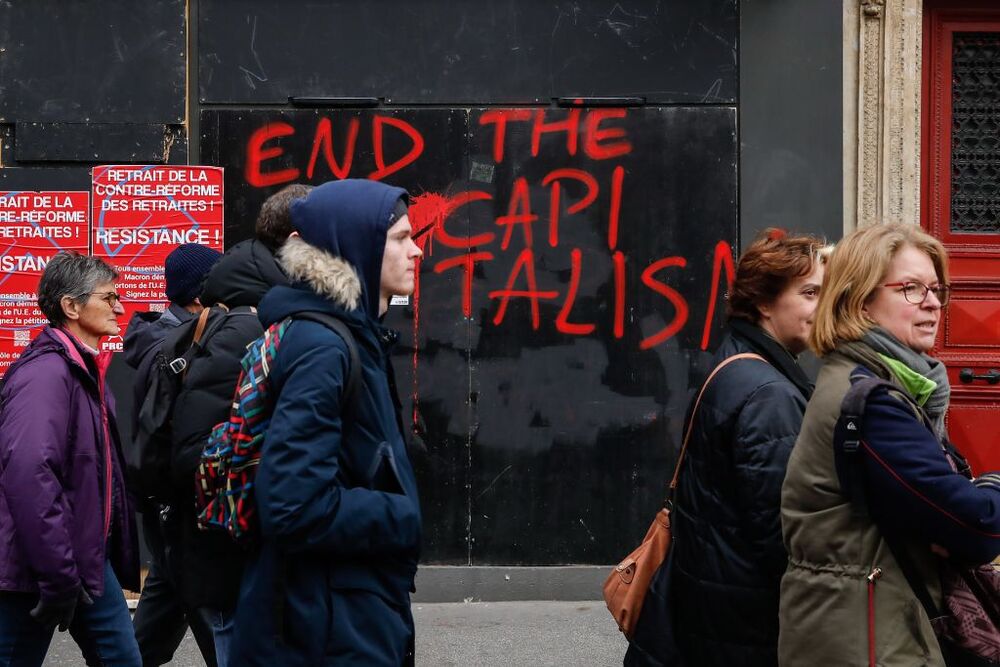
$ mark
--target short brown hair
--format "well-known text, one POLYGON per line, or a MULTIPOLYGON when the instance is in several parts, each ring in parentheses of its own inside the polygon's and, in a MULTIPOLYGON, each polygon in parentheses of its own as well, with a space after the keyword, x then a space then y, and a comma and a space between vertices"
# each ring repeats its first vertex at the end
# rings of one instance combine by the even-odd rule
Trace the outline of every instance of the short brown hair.
POLYGON ((271 250, 275 251, 282 246, 294 229, 291 222, 290 208, 293 201, 306 196, 312 190, 313 186, 296 183, 287 186, 268 197, 262 205, 256 221, 255 230, 255 236, 271 250))
POLYGON ((728 314, 730 319, 742 319, 757 324, 762 316, 757 305, 772 303, 793 279, 810 274, 818 262, 823 263, 827 255, 824 241, 811 235, 788 235, 782 230, 770 228, 760 233, 757 238, 740 257, 728 301, 728 314))
POLYGON ((939 241, 921 230, 918 226, 909 224, 876 224, 851 232, 837 244, 828 264, 809 340, 810 347, 819 356, 825 355, 842 343, 859 339, 875 324, 864 314, 864 307, 888 272, 892 260, 903 247, 911 246, 926 253, 933 262, 939 283, 948 283, 948 261, 946 249, 939 241))
POLYGON ((37 298, 38 306, 53 328, 65 325, 66 317, 62 305, 62 298, 68 296, 81 305, 87 302, 96 286, 103 283, 116 281, 118 273, 108 264, 98 257, 86 255, 70 250, 65 250, 57 253, 47 262, 39 282, 37 298))

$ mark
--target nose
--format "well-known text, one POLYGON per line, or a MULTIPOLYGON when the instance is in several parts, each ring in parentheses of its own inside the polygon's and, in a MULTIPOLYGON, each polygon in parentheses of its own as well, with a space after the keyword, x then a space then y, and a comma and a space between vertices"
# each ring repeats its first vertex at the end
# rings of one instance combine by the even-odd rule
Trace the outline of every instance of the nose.
POLYGON ((416 258, 422 257, 423 253, 422 249, 411 239, 410 240, 411 249, 410 256, 416 258))
POLYGON ((120 301, 116 301, 112 309, 116 315, 121 315, 125 313, 125 310, 122 303, 120 301))
POLYGON ((935 310, 941 309, 942 305, 940 300, 937 295, 933 290, 928 289, 924 300, 921 305, 925 308, 935 310))

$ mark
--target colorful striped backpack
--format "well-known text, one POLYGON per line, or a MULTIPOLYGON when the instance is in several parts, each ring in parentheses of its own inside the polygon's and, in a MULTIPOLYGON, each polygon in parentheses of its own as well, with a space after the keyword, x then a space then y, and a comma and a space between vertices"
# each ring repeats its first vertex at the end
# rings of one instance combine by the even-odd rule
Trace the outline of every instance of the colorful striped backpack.
POLYGON ((252 544, 259 530, 254 492, 254 482, 276 399, 269 380, 270 370, 278 354, 283 336, 293 319, 309 320, 323 324, 343 338, 348 347, 350 368, 345 388, 343 405, 353 405, 353 395, 360 376, 360 363, 356 343, 347 326, 335 316, 317 311, 302 311, 270 326, 261 337, 250 343, 241 362, 242 369, 237 384, 229 419, 213 427, 202 453, 196 475, 196 510, 199 529, 224 529, 237 543, 252 544))

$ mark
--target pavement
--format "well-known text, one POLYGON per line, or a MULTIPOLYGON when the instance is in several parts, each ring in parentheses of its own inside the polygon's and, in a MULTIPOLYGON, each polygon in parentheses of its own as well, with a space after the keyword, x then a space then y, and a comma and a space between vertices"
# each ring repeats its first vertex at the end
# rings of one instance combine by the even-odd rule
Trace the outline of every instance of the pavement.
MULTIPOLYGON (((520 601, 514 602, 414 603, 413 610, 417 635, 417 665, 428 667, 465 667, 551 666, 608 667, 621 665, 627 645, 602 601, 520 601)), ((56 632, 44 667, 81 667, 85 664, 78 649, 69 634, 56 632)), ((181 667, 200 667, 204 665, 192 636, 188 633, 170 665, 181 667)))

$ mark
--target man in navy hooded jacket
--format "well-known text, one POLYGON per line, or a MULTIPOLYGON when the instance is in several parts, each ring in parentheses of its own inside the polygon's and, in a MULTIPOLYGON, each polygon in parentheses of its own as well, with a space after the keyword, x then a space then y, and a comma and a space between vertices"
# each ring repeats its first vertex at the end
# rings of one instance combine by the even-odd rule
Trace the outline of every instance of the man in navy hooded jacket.
POLYGON ((232 664, 249 665, 412 665, 414 633, 409 604, 419 553, 421 522, 415 479, 403 439, 402 421, 392 394, 390 352, 398 334, 380 325, 390 297, 414 292, 416 260, 422 253, 412 240, 404 190, 364 179, 326 182, 292 205, 292 222, 299 236, 290 237, 277 256, 291 284, 273 288, 260 303, 259 316, 265 328, 300 311, 319 311, 338 316, 351 330, 360 354, 361 377, 349 406, 342 399, 350 361, 347 343, 331 329, 310 320, 293 320, 286 331, 269 376, 276 399, 255 482, 263 544, 246 565, 237 612, 232 664))

